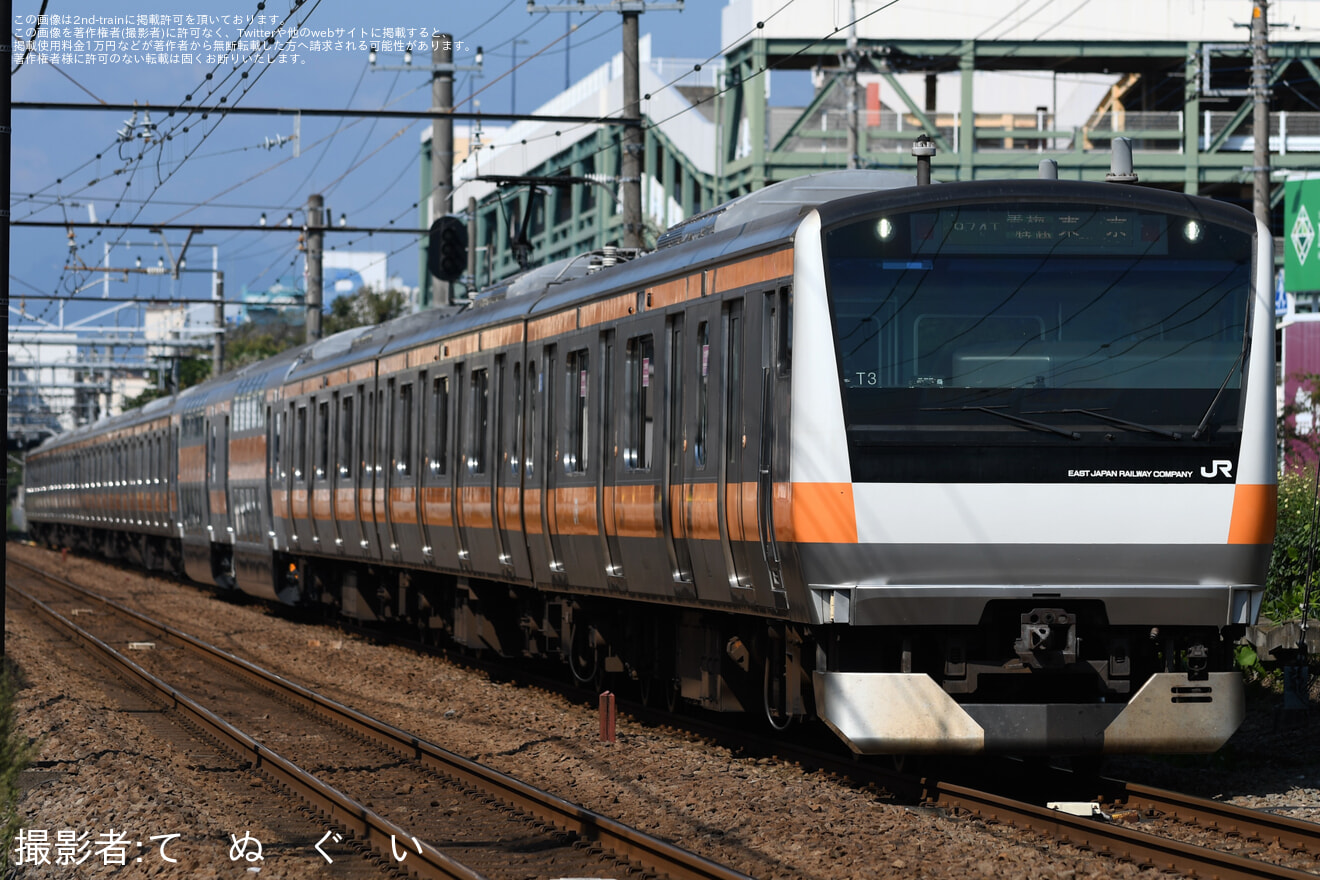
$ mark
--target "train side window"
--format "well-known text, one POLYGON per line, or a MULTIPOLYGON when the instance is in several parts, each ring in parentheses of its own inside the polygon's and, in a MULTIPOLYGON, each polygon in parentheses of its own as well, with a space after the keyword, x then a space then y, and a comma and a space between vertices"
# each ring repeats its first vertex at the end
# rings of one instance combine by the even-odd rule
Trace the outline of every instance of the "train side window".
POLYGON ((407 477, 412 475, 413 442, 413 383, 400 384, 398 401, 399 411, 398 458, 396 469, 401 476, 407 477))
POLYGON ((396 379, 388 379, 385 389, 378 389, 378 400, 377 407, 379 419, 385 430, 385 435, 376 445, 377 456, 376 471, 379 477, 383 460, 390 459, 384 478, 387 482, 391 478, 387 470, 397 468, 397 427, 394 422, 397 388, 396 379))
POLYGON ((350 393, 345 393, 340 400, 339 425, 339 440, 336 459, 336 469, 339 480, 351 478, 351 464, 353 448, 353 398, 350 393))
POLYGON ((359 392, 362 396, 362 404, 360 408, 360 427, 358 432, 360 448, 361 473, 364 480, 369 480, 373 472, 375 456, 374 448, 378 431, 374 429, 374 391, 360 387, 359 392))
POLYGON ((513 429, 509 444, 510 448, 509 462, 510 474, 516 478, 521 466, 521 454, 523 443, 523 386, 521 380, 521 364, 515 362, 513 368, 512 386, 513 392, 513 429))
POLYGON ((742 414, 743 350, 743 334, 740 301, 732 304, 727 316, 726 386, 725 437, 725 461, 731 467, 736 467, 741 447, 742 432, 739 427, 742 414))
POLYGON ((317 428, 315 440, 316 460, 315 477, 316 481, 324 481, 327 477, 329 466, 329 453, 330 433, 329 429, 330 417, 330 401, 323 401, 318 404, 317 415, 317 428))
POLYGON ((470 382, 471 404, 468 411, 472 413, 467 454, 467 463, 469 474, 486 474, 486 449, 489 418, 489 371, 485 369, 474 369, 471 373, 470 382))
POLYGON ((707 456, 708 408, 709 396, 709 358, 710 350, 708 321, 699 323, 696 337, 698 360, 698 392, 694 451, 695 467, 702 469, 706 468, 707 456))
POLYGON ((295 480, 303 481, 306 475, 307 411, 306 406, 298 406, 295 414, 294 462, 293 473, 295 480))
MULTIPOLYGON (((536 471, 536 430, 539 426, 536 421, 537 411, 536 405, 537 393, 541 390, 536 387, 536 380, 539 375, 536 371, 536 360, 530 360, 527 365, 527 403, 528 425, 531 429, 528 434, 527 453, 523 457, 523 472, 530 480, 536 471)), ((521 418, 521 406, 519 406, 519 418, 521 418)))
POLYGON ((433 380, 432 395, 433 428, 432 433, 432 447, 429 465, 431 473, 436 476, 446 475, 447 471, 449 416, 449 377, 437 377, 433 380))
POLYGON ((654 375, 654 351, 653 336, 648 336, 629 338, 625 352, 625 431, 624 466, 630 470, 648 470, 651 466, 654 425, 652 382, 654 375))
POLYGON ((435 420, 430 437, 430 471, 435 476, 441 476, 449 473, 449 376, 437 376, 430 385, 430 406, 435 420))
POLYGON ((276 479, 285 480, 286 474, 282 466, 281 451, 281 442, 284 430, 285 413, 282 407, 275 417, 273 428, 271 450, 271 470, 276 479))
POLYGON ((565 396, 567 441, 563 464, 565 472, 571 474, 585 473, 587 469, 589 400, 590 379, 588 350, 581 349, 568 353, 565 360, 567 387, 565 396))
POLYGON ((789 375, 791 367, 792 333, 791 293, 789 287, 780 287, 777 293, 776 317, 777 321, 777 341, 776 360, 778 375, 782 377, 789 375))

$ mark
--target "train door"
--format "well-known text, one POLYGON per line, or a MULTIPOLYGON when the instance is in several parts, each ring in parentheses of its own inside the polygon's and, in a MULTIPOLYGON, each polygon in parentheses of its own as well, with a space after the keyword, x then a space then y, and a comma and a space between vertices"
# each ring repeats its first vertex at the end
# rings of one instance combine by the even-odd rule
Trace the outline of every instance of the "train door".
POLYGON ((287 545, 287 530, 285 524, 286 510, 285 506, 286 498, 280 470, 283 437, 284 407, 275 403, 267 403, 266 408, 266 473, 263 497, 269 501, 269 530, 273 539, 272 544, 276 549, 287 545))
POLYGON ((630 591, 668 597, 674 596, 672 546, 662 539, 667 481, 664 475, 666 454, 662 441, 665 411, 662 402, 667 381, 656 354, 663 351, 664 337, 657 342, 656 323, 648 320, 645 326, 631 326, 619 349, 620 381, 610 407, 617 415, 611 444, 618 449, 611 472, 613 485, 606 490, 610 506, 605 524, 610 538, 610 552, 616 565, 622 565, 630 591))
POLYGON ((324 396, 313 399, 310 409, 312 414, 311 459, 312 472, 311 487, 311 513, 314 532, 313 541, 318 552, 329 554, 335 553, 336 532, 334 520, 332 458, 332 449, 334 436, 333 421, 336 402, 330 392, 325 392, 324 396))
POLYGON ((684 419, 685 377, 694 374, 686 346, 686 323, 684 314, 675 314, 667 321, 665 339, 666 381, 662 401, 665 414, 663 430, 664 441, 663 468, 662 522, 675 592, 680 598, 696 598, 696 592, 693 584, 692 563, 683 513, 684 473, 684 456, 688 438, 684 419))
POLYGON ((290 476, 290 514, 292 525, 292 546, 304 552, 315 550, 315 535, 310 496, 312 479, 309 448, 311 437, 311 409, 314 405, 314 398, 294 402, 291 411, 292 428, 289 449, 291 459, 290 476))
POLYGON ((459 522, 465 562, 475 571, 495 577, 503 573, 496 527, 496 509, 495 492, 497 464, 493 444, 498 432, 499 408, 497 404, 498 380, 503 359, 498 357, 491 360, 475 360, 467 363, 464 393, 461 465, 458 476, 459 522))
POLYGON ((523 366, 516 352, 511 366, 507 366, 503 355, 498 360, 498 406, 501 413, 497 437, 496 523, 501 552, 500 561, 507 575, 519 580, 528 580, 532 576, 526 547, 521 487, 523 478, 525 439, 523 366))
POLYGON ((397 556, 401 561, 412 564, 422 564, 424 560, 422 549, 424 545, 418 525, 416 496, 418 459, 417 452, 417 377, 413 375, 402 375, 390 380, 393 436, 389 473, 390 488, 389 493, 388 516, 397 556))
POLYGON ((564 571, 554 513, 554 476, 556 467, 555 420, 557 347, 550 345, 544 347, 541 360, 529 359, 527 371, 529 432, 525 472, 525 509, 530 512, 526 519, 527 534, 537 534, 538 538, 531 541, 533 580, 563 583, 564 571))
POLYGON ((724 354, 721 308, 719 302, 705 302, 690 309, 687 317, 692 330, 685 345, 687 361, 693 373, 683 386, 683 412, 684 450, 682 458, 682 486, 678 533, 686 537, 693 581, 698 595, 704 601, 727 602, 732 599, 733 573, 725 552, 726 530, 720 518, 725 504, 719 498, 723 465, 725 407, 721 406, 724 354))
POLYGON ((761 357, 760 369, 761 385, 760 425, 756 435, 760 437, 756 475, 758 535, 773 601, 777 610, 786 610, 788 605, 780 547, 777 540, 775 515, 776 477, 781 474, 786 448, 778 426, 787 422, 780 413, 782 407, 780 381, 787 378, 788 303, 789 291, 786 287, 762 296, 761 357))
POLYGON ((429 381, 429 402, 425 409, 423 435, 426 444, 421 486, 421 513, 423 536, 431 549, 432 563, 442 568, 455 568, 458 564, 456 539, 454 533, 452 483, 454 469, 451 413, 454 407, 451 375, 431 375, 429 381))
POLYGON ((382 557, 392 561, 398 561, 400 551, 392 507, 392 491, 396 481, 394 470, 395 464, 397 428, 396 423, 396 397, 397 377, 386 379, 385 388, 377 390, 377 414, 382 430, 382 436, 377 443, 376 478, 376 514, 378 525, 384 525, 381 529, 382 557))
POLYGON ((357 555, 360 551, 360 530, 357 519, 356 500, 353 486, 355 478, 354 445, 356 424, 355 419, 355 396, 352 388, 345 388, 335 395, 336 411, 334 431, 335 438, 331 477, 333 488, 333 506, 336 552, 340 555, 357 555))
POLYGON ((228 466, 229 414, 217 411, 211 414, 207 450, 208 454, 207 481, 210 535, 213 542, 230 543, 232 539, 229 529, 228 466))
POLYGON ((717 452, 720 490, 717 497, 719 512, 720 542, 732 598, 736 601, 751 602, 755 600, 754 575, 750 562, 749 541, 759 554, 756 518, 756 482, 747 480, 746 465, 755 466, 755 447, 749 455, 746 448, 750 423, 757 424, 754 411, 759 403, 759 397, 746 394, 746 318, 743 298, 728 300, 721 313, 721 332, 723 355, 720 367, 721 408, 722 414, 721 450, 717 452))
POLYGON ((576 584, 605 589, 608 559, 602 559, 598 476, 601 456, 600 434, 601 428, 600 383, 597 378, 601 370, 601 345, 593 346, 590 337, 565 344, 559 376, 546 376, 561 385, 555 410, 556 426, 554 437, 557 455, 550 469, 552 474, 551 525, 557 540, 556 547, 567 578, 576 584))
POLYGON ((452 411, 453 428, 451 436, 454 450, 450 468, 449 487, 450 518, 452 525, 452 538, 454 549, 455 565, 462 570, 471 570, 466 532, 463 523, 460 492, 463 474, 468 466, 467 457, 467 432, 471 417, 464 404, 466 391, 467 367, 466 362, 454 364, 451 389, 454 396, 452 411))
POLYGON ((358 385, 356 390, 357 430, 357 456, 355 462, 355 489, 358 527, 360 531, 359 547, 363 556, 369 558, 381 558, 381 541, 376 515, 375 496, 377 452, 380 429, 375 417, 376 392, 374 382, 358 385))
POLYGON ((617 402, 615 398, 616 350, 616 332, 608 329, 599 336, 599 402, 598 437, 594 456, 598 465, 596 469, 596 521, 598 525, 600 565, 604 570, 607 584, 612 588, 623 589, 627 583, 617 531, 615 498, 617 488, 615 474, 618 456, 617 429, 617 402))

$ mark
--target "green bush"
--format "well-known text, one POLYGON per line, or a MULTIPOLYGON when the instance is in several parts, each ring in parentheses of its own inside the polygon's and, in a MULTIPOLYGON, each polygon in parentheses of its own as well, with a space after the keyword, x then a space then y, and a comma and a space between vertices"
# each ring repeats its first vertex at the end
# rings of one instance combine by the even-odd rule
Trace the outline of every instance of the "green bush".
POLYGON ((9 855, 13 852, 15 840, 22 823, 19 807, 21 775, 36 751, 35 744, 17 729, 16 691, 16 675, 6 660, 0 664, 0 842, 5 854, 4 868, 1 876, 10 877, 9 855))
MULTIPOLYGON (((1279 480, 1277 525, 1272 558, 1268 574, 1262 616, 1274 621, 1298 619, 1304 598, 1308 551, 1312 542, 1312 514, 1315 502, 1315 475, 1293 470, 1279 480)), ((1311 589, 1312 615, 1318 613, 1314 609, 1320 601, 1320 556, 1312 564, 1311 589)))

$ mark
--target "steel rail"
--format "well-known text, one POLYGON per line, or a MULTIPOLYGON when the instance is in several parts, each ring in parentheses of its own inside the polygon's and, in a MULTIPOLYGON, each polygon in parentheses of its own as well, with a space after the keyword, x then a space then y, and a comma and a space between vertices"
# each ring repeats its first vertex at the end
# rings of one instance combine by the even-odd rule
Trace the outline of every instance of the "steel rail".
POLYGON ((389 749, 409 755, 423 765, 479 789, 511 805, 633 861, 647 869, 680 880, 751 880, 750 877, 610 818, 533 787, 510 776, 473 761, 314 692, 105 597, 16 559, 9 561, 106 606, 238 672, 278 690, 284 695, 389 749))
MULTIPOLYGON (((6 589, 13 591, 36 609, 107 659, 116 668, 127 672, 164 698, 208 732, 250 758, 254 767, 272 776, 333 821, 347 828, 384 857, 396 839, 411 840, 412 836, 406 830, 384 818, 370 808, 323 782, 238 729, 147 671, 107 644, 81 628, 31 594, 6 580, 6 589)), ((408 866, 424 877, 454 880, 488 880, 485 876, 457 862, 423 840, 420 844, 419 861, 408 866)))
POLYGON ((1106 796, 1106 801, 1129 808, 1164 811, 1174 818, 1252 838, 1276 841, 1282 848, 1314 855, 1320 852, 1320 824, 1298 819, 1133 783, 1109 780, 1122 787, 1119 791, 1106 796))
POLYGON ((1085 817, 1080 817, 1047 808, 944 782, 933 782, 930 789, 940 802, 963 809, 980 816, 1045 833, 1079 847, 1120 855, 1140 864, 1225 880, 1258 880, 1263 877, 1287 880, 1315 880, 1315 874, 1227 853, 1197 845, 1174 840, 1085 817))

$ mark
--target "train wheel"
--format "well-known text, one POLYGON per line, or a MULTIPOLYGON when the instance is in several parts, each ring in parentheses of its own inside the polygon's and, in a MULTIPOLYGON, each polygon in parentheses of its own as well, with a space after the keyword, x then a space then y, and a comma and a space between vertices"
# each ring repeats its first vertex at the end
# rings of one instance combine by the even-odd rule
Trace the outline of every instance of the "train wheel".
POLYGON ((766 719, 772 729, 776 731, 786 730, 792 722, 792 714, 786 714, 781 718, 776 718, 777 710, 772 704, 772 665, 771 660, 767 658, 764 665, 763 692, 763 707, 766 719))
POLYGON ((671 713, 675 712, 679 705, 679 699, 681 692, 681 685, 679 680, 675 678, 670 680, 664 684, 664 694, 666 710, 671 713))
POLYGON ((570 654, 569 664, 574 680, 581 685, 596 684, 601 676, 601 667, 599 649, 594 645, 593 630, 589 627, 575 627, 570 654))

